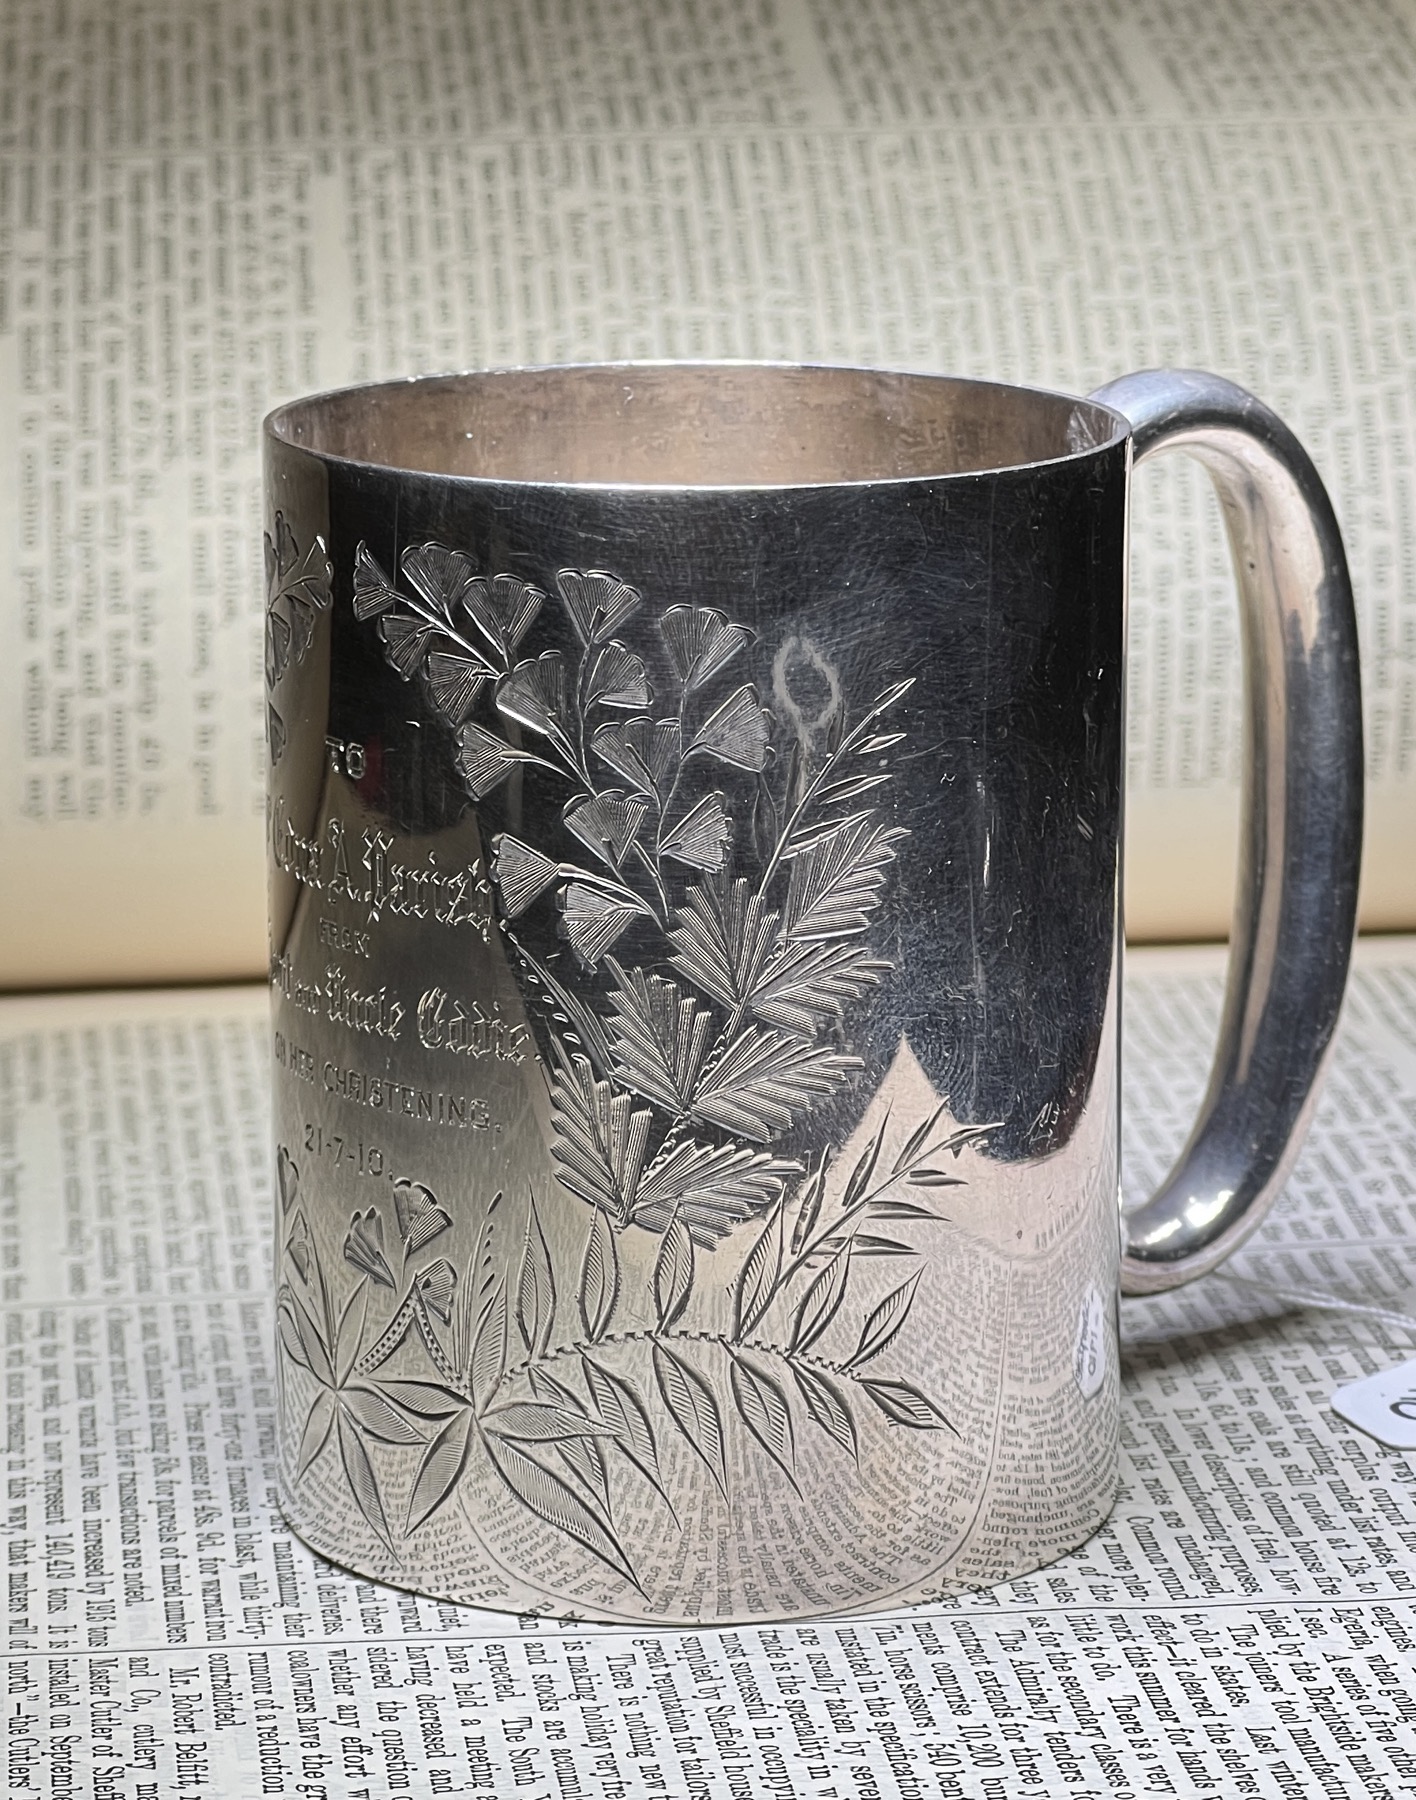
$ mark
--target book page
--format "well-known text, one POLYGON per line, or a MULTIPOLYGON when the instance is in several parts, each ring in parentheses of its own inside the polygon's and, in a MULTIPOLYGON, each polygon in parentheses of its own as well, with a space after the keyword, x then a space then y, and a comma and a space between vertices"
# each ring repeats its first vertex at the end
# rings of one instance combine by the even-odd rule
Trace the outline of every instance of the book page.
MULTIPOLYGON (((1398 1792, 1410 1780, 1416 1538, 1410 1517, 1411 1453, 1384 1449, 1328 1409, 1333 1387, 1411 1356, 1409 1253, 1416 1239, 1416 939, 1363 945, 1330 1081, 1294 1177, 1266 1225, 1226 1270, 1172 1296, 1123 1303, 1122 1487, 1110 1522, 1080 1550, 1005 1586, 898 1614, 717 1630, 638 1631, 485 1613, 417 1598, 340 1571, 306 1551, 275 1510, 266 998, 254 988, 0 1002, 0 1279, 7 1315, 7 1791, 148 1800, 181 1792, 322 1797, 475 1792, 556 1800, 774 1794, 788 1800, 1044 1794, 1398 1792), (1285 1281, 1356 1310, 1293 1310, 1273 1293, 1285 1281)), ((1223 957, 1207 953, 1136 952, 1129 967, 1126 1168, 1137 1193, 1157 1178, 1187 1128, 1217 1015, 1223 957)))
MULTIPOLYGON (((374 0, 294 9, 17 0, 0 26, 0 570, 13 652, 0 662, 0 984, 73 984, 255 973, 264 963, 259 418, 274 403, 329 385, 449 367, 598 358, 722 356, 877 362, 1087 390, 1132 366, 1207 365, 1252 387, 1287 417, 1316 456, 1348 535, 1363 641, 1371 795, 1363 920, 1373 928, 1416 918, 1416 618, 1412 294, 1416 279, 1416 128, 1409 111, 1414 26, 1380 0, 1303 11, 1252 0, 1223 14, 1065 0, 1023 10, 888 0, 722 0, 706 30, 700 8, 632 0, 509 9, 409 0, 394 28, 374 0)), ((1238 629, 1216 510, 1198 470, 1169 458, 1135 484, 1129 738, 1129 924, 1136 936, 1223 934, 1229 914, 1241 744, 1238 629)))

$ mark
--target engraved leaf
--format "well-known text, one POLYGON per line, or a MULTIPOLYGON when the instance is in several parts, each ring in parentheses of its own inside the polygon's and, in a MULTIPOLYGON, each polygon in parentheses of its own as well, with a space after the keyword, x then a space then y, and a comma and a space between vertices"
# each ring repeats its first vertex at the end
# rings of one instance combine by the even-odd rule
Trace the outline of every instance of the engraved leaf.
POLYGON ((785 1176, 800 1171, 796 1163, 734 1145, 705 1146, 686 1140, 660 1156, 640 1180, 631 1211, 632 1222, 650 1231, 662 1232, 675 1217, 683 1220, 696 1244, 709 1248, 739 1221, 762 1211, 779 1197, 785 1176))
POLYGON ((482 1311, 473 1344, 470 1366, 470 1386, 477 1408, 485 1407, 497 1392, 505 1373, 507 1358, 507 1305, 504 1285, 499 1281, 494 1288, 482 1311))
POLYGON ((763 913, 761 897, 752 892, 746 878, 695 883, 689 890, 668 937, 674 948, 673 965, 702 991, 727 1006, 734 1007, 755 987, 775 941, 776 912, 763 913))
POLYGON ((489 665, 464 650, 430 650, 425 671, 430 696, 437 711, 453 727, 461 726, 468 718, 480 692, 493 671, 489 665))
POLYGON ((324 1384, 331 1387, 335 1385, 333 1362, 322 1331, 310 1310, 308 1301, 288 1286, 282 1290, 286 1304, 278 1312, 282 1338, 289 1345, 286 1335, 289 1325, 293 1322, 296 1337, 303 1355, 295 1358, 324 1384))
POLYGON ((740 1342, 755 1329, 771 1302, 780 1272, 782 1257, 782 1216, 780 1208, 768 1222, 743 1264, 733 1288, 733 1339, 740 1342))
POLYGON ((273 688, 280 679, 289 663, 291 651, 292 630, 289 622, 282 612, 272 610, 267 612, 265 635, 265 673, 268 686, 273 688))
POLYGON ((367 1448, 359 1431, 343 1408, 337 1409, 337 1436, 346 1479, 363 1516, 383 1541, 388 1542, 389 1531, 376 1475, 367 1448))
POLYGON ((468 616, 491 645, 508 661, 535 619, 546 597, 541 589, 509 573, 499 573, 491 578, 475 577, 467 583, 461 594, 461 603, 468 616))
POLYGON ((423 1442, 423 1435, 381 1395, 370 1388, 358 1386, 344 1389, 340 1402, 361 1431, 381 1442, 404 1445, 423 1442))
POLYGON ((321 1388, 313 1403, 302 1435, 297 1457, 296 1478, 301 1478, 323 1448, 329 1437, 336 1413, 336 1398, 329 1388, 321 1388))
POLYGON ((386 612, 398 603, 399 597, 383 570, 361 540, 355 550, 353 581, 353 608, 356 619, 363 621, 386 612))
POLYGON ((858 1257, 886 1257, 913 1256, 917 1254, 913 1247, 903 1242, 857 1231, 852 1236, 853 1254, 858 1257))
POLYGON ((802 1186, 798 1195, 798 1213, 791 1240, 791 1250, 793 1255, 800 1251, 813 1232, 819 1217, 829 1154, 823 1152, 809 1178, 802 1186))
POLYGON ((312 1366, 305 1348, 298 1314, 293 1301, 287 1292, 282 1292, 277 1305, 277 1329, 279 1340, 287 1355, 299 1366, 308 1369, 312 1366))
POLYGON ((613 1430, 616 1443, 673 1510, 662 1482, 655 1438, 646 1408, 635 1386, 626 1379, 603 1368, 582 1352, 581 1365, 592 1402, 597 1412, 613 1430))
POLYGON ((470 720, 459 728, 457 739, 456 762, 473 799, 483 799, 498 786, 516 765, 554 766, 534 754, 514 747, 470 720))
POLYGON ((566 934, 579 959, 588 967, 595 967, 638 916, 653 918, 650 908, 627 891, 606 892, 582 882, 571 882, 560 896, 566 934))
POLYGON ((466 554, 431 541, 405 549, 400 560, 400 567, 405 578, 429 607, 451 622, 454 607, 461 601, 473 576, 472 564, 466 554))
POLYGON ((592 736, 591 745, 597 755, 638 792, 652 796, 662 796, 667 793, 680 761, 680 729, 676 719, 655 720, 643 717, 603 724, 592 736))
POLYGON ((850 1245, 848 1240, 832 1256, 808 1287, 795 1312, 790 1347, 793 1352, 805 1351, 821 1336, 830 1324, 844 1299, 850 1264, 850 1245))
POLYGON ((688 1227, 681 1218, 675 1217, 663 1235, 653 1274, 654 1292, 659 1328, 666 1333, 682 1315, 692 1291, 695 1270, 693 1240, 688 1227))
POLYGON ((896 855, 895 846, 909 833, 879 824, 869 815, 845 821, 819 835, 807 848, 790 852, 791 874, 784 919, 788 936, 795 942, 852 935, 867 929, 870 913, 878 906, 888 870, 896 855))
POLYGON ((761 772, 766 765, 772 716, 761 706, 755 689, 747 684, 730 694, 704 722, 684 751, 684 760, 698 753, 750 772, 761 772))
POLYGON ((464 1406, 447 1421, 429 1443, 421 1459, 410 1493, 404 1535, 410 1534, 425 1522, 449 1497, 466 1467, 473 1429, 473 1413, 464 1406))
POLYGON ((843 1393, 826 1375, 808 1365, 793 1363, 792 1370, 800 1394, 813 1421, 853 1458, 858 1455, 858 1442, 853 1416, 843 1393))
POLYGON ((450 1323, 453 1296, 457 1281, 457 1272, 446 1259, 439 1259, 418 1274, 415 1286, 425 1305, 437 1315, 445 1325, 450 1323))
POLYGON ((859 1368, 887 1348, 906 1321, 921 1276, 922 1270, 892 1292, 871 1312, 864 1323, 856 1350, 843 1366, 847 1371, 859 1368))
POLYGON ((719 1489, 726 1499, 727 1483, 723 1444, 723 1426, 718 1404, 707 1381, 683 1358, 656 1342, 653 1346, 652 1355, 657 1385, 667 1410, 680 1431, 705 1464, 719 1489))
POLYGON ((583 643, 588 646, 608 640, 641 604, 641 595, 617 576, 600 570, 584 571, 566 568, 559 571, 554 579, 557 590, 583 643))
POLYGON ((313 1249, 308 1226, 303 1210, 298 1210, 295 1214, 285 1248, 292 1265, 298 1272, 302 1281, 309 1282, 313 1249))
POLYGON ((614 640, 600 646, 591 662, 585 690, 585 704, 633 710, 649 706, 650 694, 643 661, 622 642, 614 640))
POLYGON ((450 1214, 439 1204, 429 1187, 406 1178, 399 1178, 393 1186, 395 1208, 399 1231, 408 1256, 414 1255, 452 1225, 450 1214))
POLYGON ((607 1467, 604 1452, 598 1439, 590 1437, 577 1437, 564 1440, 554 1447, 559 1466, 564 1469, 572 1486, 580 1491, 594 1510, 607 1521, 611 1522, 612 1508, 607 1467))
POLYGON ((731 622, 717 609, 676 606, 667 610, 659 620, 659 627, 677 674, 689 693, 703 686, 724 669, 752 638, 753 634, 745 627, 731 622))
POLYGON ((936 1429, 942 1426, 953 1432, 953 1427, 940 1409, 917 1389, 903 1381, 862 1378, 858 1383, 878 1408, 891 1422, 917 1429, 936 1429))
POLYGON ((605 1520, 563 1480, 508 1440, 490 1438, 486 1444, 492 1465, 508 1490, 541 1520, 577 1542, 638 1589, 639 1584, 628 1559, 605 1520))
POLYGON ((731 825, 726 812, 724 798, 720 792, 710 791, 701 798, 678 820, 667 827, 659 842, 660 853, 695 868, 706 871, 719 871, 723 866, 727 847, 731 839, 731 825))
POLYGON ((277 1156, 277 1179, 282 1215, 287 1216, 300 1197, 300 1171, 284 1145, 279 1145, 277 1156))
POLYGON ((785 1393, 778 1383, 740 1355, 734 1355, 730 1369, 730 1388, 739 1413, 750 1432, 796 1485, 793 1471, 794 1447, 791 1417, 785 1393))
POLYGON ((516 1311, 517 1326, 528 1356, 534 1359, 544 1355, 554 1329, 556 1294, 552 1263, 533 1197, 529 1202, 527 1228, 517 1288, 516 1311))
POLYGON ((496 705, 503 714, 530 729, 564 744, 563 722, 565 711, 565 675, 563 659, 558 651, 550 649, 537 658, 519 662, 497 687, 496 705))
POLYGON ((287 741, 287 733, 282 717, 274 706, 268 703, 266 711, 266 734, 272 767, 279 762, 287 741))
POLYGON ((407 681, 418 671, 431 644, 439 634, 437 627, 418 615, 399 611, 388 611, 379 619, 378 630, 385 647, 388 660, 402 678, 407 681))
POLYGON ((877 1166, 889 1120, 888 1108, 886 1114, 870 1142, 855 1164, 848 1179, 842 1198, 842 1210, 847 1212, 863 1198, 869 1187, 877 1166))
POLYGON ((366 1321, 369 1288, 367 1280, 361 1280, 351 1294, 343 1310, 337 1327, 335 1343, 336 1352, 335 1363, 336 1381, 342 1388, 359 1356, 366 1321))
POLYGON ((692 1115, 731 1133, 764 1142, 787 1130, 820 1100, 838 1092, 863 1065, 858 1057, 829 1051, 778 1031, 753 1027, 742 1032, 701 1080, 693 1096, 692 1115))
POLYGON ((653 1114, 647 1109, 634 1107, 631 1095, 618 1090, 608 1081, 595 1080, 589 1061, 579 1054, 567 1058, 559 1050, 552 1080, 553 1149, 558 1176, 565 1187, 595 1207, 607 1211, 617 1222, 625 1224, 641 1175, 653 1114))
POLYGON ((354 1267, 380 1285, 394 1289, 395 1280, 384 1253, 383 1242, 383 1221, 377 1210, 371 1207, 361 1214, 356 1212, 352 1217, 349 1231, 344 1242, 343 1255, 354 1267))
POLYGON ((481 1421, 484 1428, 500 1437, 517 1442, 557 1442, 568 1438, 612 1435, 610 1429, 603 1421, 589 1417, 582 1408, 559 1401, 519 1400, 492 1409, 484 1414, 481 1421))
POLYGON ((548 889, 558 877, 558 865, 527 844, 508 833, 493 838, 494 874, 501 892, 506 913, 511 919, 520 916, 532 902, 548 889))
POLYGON ((823 807, 858 798, 880 786, 890 779, 889 771, 854 775, 842 780, 830 783, 818 790, 815 799, 817 805, 823 807))
POLYGON ((910 1170, 908 1179, 911 1185, 926 1187, 942 1187, 956 1185, 968 1185, 964 1178, 952 1175, 946 1171, 927 1167, 920 1167, 910 1170))
POLYGON ((948 1103, 946 1099, 940 1101, 937 1107, 910 1136, 897 1155, 893 1167, 893 1173, 900 1174, 911 1164, 923 1149, 939 1120, 943 1116, 948 1103))
POLYGON ((613 1317, 619 1294, 620 1272, 618 1253, 612 1229, 604 1213, 598 1210, 593 1214, 582 1266, 578 1300, 581 1319, 587 1337, 592 1344, 603 1336, 613 1317))
POLYGON ((872 959, 866 949, 852 944, 808 942, 791 944, 752 989, 752 1010, 758 1018, 802 1037, 814 1038, 823 1026, 840 1018, 846 1004, 858 1000, 894 966, 887 961, 872 959))
POLYGON ((418 1418, 433 1420, 444 1419, 466 1407, 465 1398, 443 1384, 407 1379, 380 1379, 378 1389, 390 1402, 418 1418))
POLYGON ((943 1217, 927 1208, 906 1201, 891 1198, 872 1201, 869 1210, 869 1217, 879 1220, 947 1222, 943 1217))
POLYGON ((613 1010, 610 1022, 610 1048, 616 1073, 622 1083, 676 1114, 686 1106, 710 1049, 714 1019, 667 978, 646 974, 636 966, 627 971, 612 957, 608 959, 613 1010))
POLYGON ((563 808, 562 819, 567 828, 598 857, 613 869, 618 869, 630 844, 634 842, 648 809, 648 802, 639 796, 627 797, 619 790, 608 790, 600 795, 575 797, 563 808))

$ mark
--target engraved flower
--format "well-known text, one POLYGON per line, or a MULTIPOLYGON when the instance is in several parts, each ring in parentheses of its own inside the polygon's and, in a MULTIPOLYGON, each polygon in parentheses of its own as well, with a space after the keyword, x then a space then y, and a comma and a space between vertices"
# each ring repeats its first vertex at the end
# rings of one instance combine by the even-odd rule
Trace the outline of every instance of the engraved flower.
POLYGON ((384 1253, 382 1219, 375 1208, 371 1207, 365 1213, 353 1215, 343 1248, 344 1257, 357 1269, 380 1285, 393 1289, 396 1283, 384 1253))
POLYGON ((457 1272, 447 1260, 441 1258, 418 1276, 416 1285, 426 1305, 446 1324, 450 1322, 452 1301, 457 1279, 457 1272))
POLYGON ((427 1186, 403 1177, 394 1183, 394 1200, 399 1229, 407 1255, 411 1256, 451 1226, 451 1218, 427 1186))

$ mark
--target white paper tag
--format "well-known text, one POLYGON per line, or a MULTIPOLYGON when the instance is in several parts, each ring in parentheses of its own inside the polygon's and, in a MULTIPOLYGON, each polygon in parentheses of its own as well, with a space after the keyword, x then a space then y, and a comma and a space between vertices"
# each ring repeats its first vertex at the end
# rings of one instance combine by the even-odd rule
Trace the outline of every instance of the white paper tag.
POLYGON ((1332 1395, 1331 1407, 1339 1416, 1388 1447, 1407 1450, 1416 1449, 1416 1358, 1339 1388, 1332 1395))
POLYGON ((1074 1355, 1074 1374, 1077 1386, 1084 1399, 1089 1399, 1100 1390, 1105 1376, 1107 1352, 1106 1313, 1105 1301, 1098 1288, 1090 1285, 1083 1298, 1079 1314, 1074 1355))

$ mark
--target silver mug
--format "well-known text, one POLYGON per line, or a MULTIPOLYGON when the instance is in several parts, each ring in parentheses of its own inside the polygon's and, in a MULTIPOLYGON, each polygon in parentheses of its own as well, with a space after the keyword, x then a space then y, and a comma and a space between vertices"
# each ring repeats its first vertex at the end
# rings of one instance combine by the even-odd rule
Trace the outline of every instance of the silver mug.
POLYGON ((572 367, 419 379, 299 400, 267 420, 266 612, 281 1494, 292 1527, 323 1556, 368 1576, 462 1603, 611 1621, 740 1622, 892 1606, 1019 1575, 1078 1545, 1108 1514, 1118 1474, 1117 1292, 1155 1292, 1210 1270, 1255 1227, 1291 1164, 1333 1035, 1354 925, 1361 819, 1360 700, 1352 597, 1332 507, 1294 435, 1255 399, 1212 375, 1151 371, 1081 399, 920 374, 729 364, 572 367), (1128 477, 1133 458, 1173 445, 1209 467, 1226 516, 1242 598, 1248 729, 1245 835, 1222 1037, 1198 1124, 1163 1190, 1122 1221, 1118 1209, 1119 892, 1128 477))

